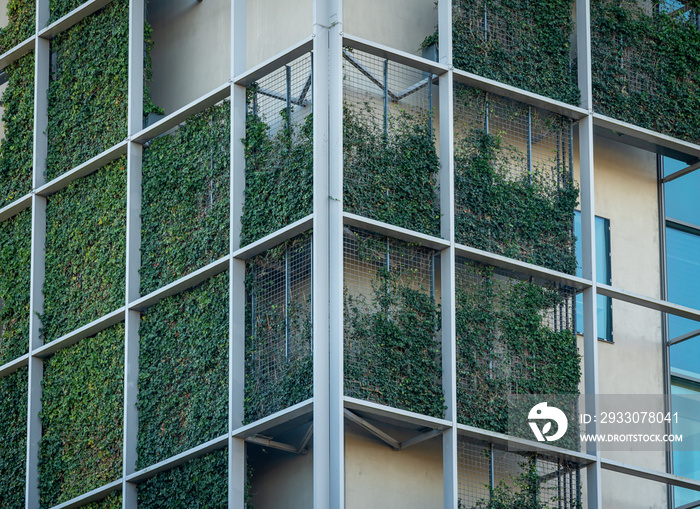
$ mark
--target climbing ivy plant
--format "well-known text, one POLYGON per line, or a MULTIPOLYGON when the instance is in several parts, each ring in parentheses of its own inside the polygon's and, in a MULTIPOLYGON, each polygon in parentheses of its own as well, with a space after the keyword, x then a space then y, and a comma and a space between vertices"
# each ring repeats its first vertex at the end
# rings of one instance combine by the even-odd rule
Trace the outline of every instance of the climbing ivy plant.
POLYGON ((43 432, 40 444, 39 465, 39 484, 41 507, 51 507, 117 479, 121 476, 121 461, 123 409, 124 324, 118 324, 92 337, 83 339, 75 345, 59 351, 46 361, 43 384, 41 419, 43 432))
POLYGON ((141 293, 146 294, 228 253, 230 137, 230 106, 227 102, 211 108, 189 119, 172 134, 155 139, 143 150, 143 163, 141 253, 141 293))
POLYGON ((139 427, 137 447, 139 469, 179 453, 225 433, 228 428, 228 274, 223 273, 183 293, 163 300, 148 309, 142 318, 140 331, 139 372, 139 398, 137 404, 139 415, 139 427))
POLYGON ((34 83, 34 57, 32 53, 5 67, 8 78, 8 83, 2 97, 2 104, 4 109, 2 118, 3 122, 4 136, 0 145, 0 208, 30 192, 32 184, 33 125, 34 83))
MULTIPOLYGON (((581 509, 580 497, 575 493, 571 493, 564 497, 550 486, 546 486, 547 480, 543 480, 542 474, 538 469, 538 455, 530 453, 523 453, 518 463, 518 474, 511 474, 509 480, 501 479, 497 485, 490 489, 490 496, 488 500, 484 499, 479 500, 472 509, 547 509, 553 507, 564 507, 572 509, 581 509)), ((467 506, 460 501, 458 507, 463 508, 467 506)), ((570 471, 563 475, 572 475, 570 471)), ((580 490, 580 486, 576 486, 576 490, 580 490)))
POLYGON ((242 219, 241 245, 245 245, 311 214, 313 194, 313 116, 308 114, 301 125, 292 124, 286 109, 280 111, 281 120, 279 129, 274 133, 270 125, 254 112, 250 104, 255 95, 256 87, 251 87, 248 93, 249 111, 246 123, 246 136, 244 140, 246 163, 246 176, 245 199, 242 219))
POLYGON ((309 233, 291 240, 249 260, 246 267, 247 319, 245 405, 245 421, 251 422, 313 397, 313 361, 311 347, 312 334, 311 315, 311 238, 309 233))
POLYGON ((581 375, 580 362, 573 326, 572 291, 550 283, 533 281, 515 274, 498 273, 491 267, 460 259, 458 263, 458 282, 456 290, 457 374, 459 382, 457 395, 458 419, 462 423, 503 433, 508 433, 508 396, 515 394, 548 394, 577 395, 581 375))
POLYGON ((138 486, 138 507, 144 509, 223 509, 227 507, 228 499, 228 466, 226 450, 220 450, 192 460, 172 470, 159 474, 138 486))
POLYGON ((372 110, 369 104, 359 106, 346 103, 344 107, 343 142, 344 166, 344 208, 349 212, 425 233, 439 235, 439 207, 437 191, 437 177, 440 167, 430 124, 432 120, 427 114, 412 114, 403 110, 397 115, 390 117, 386 131, 372 119, 372 110))
POLYGON ((574 209, 578 201, 578 188, 569 172, 556 168, 536 168, 532 173, 518 171, 516 161, 522 157, 518 149, 505 143, 500 132, 488 133, 481 129, 474 129, 455 145, 455 236, 457 241, 474 247, 572 274, 576 267, 573 230, 574 209))
MULTIPOLYGON (((572 59, 570 43, 574 27, 573 20, 574 0, 531 0, 527 2, 516 0, 453 0, 453 58, 455 67, 565 102, 578 106, 580 97, 576 79, 576 70, 572 59)), ((434 43, 436 36, 426 39, 426 44, 434 43)))
POLYGON ((700 32, 696 26, 697 5, 689 5, 694 10, 664 8, 664 2, 639 3, 634 0, 597 0, 591 3, 591 41, 594 106, 600 113, 650 129, 696 143, 700 143, 700 119, 697 114, 700 104, 700 32))
MULTIPOLYGON (((124 139, 127 133, 129 19, 129 0, 113 0, 107 6, 76 24, 68 30, 57 35, 51 42, 51 52, 55 55, 48 92, 48 146, 46 177, 50 180, 106 150, 124 139)), ((74 0, 53 0, 51 4, 52 10, 52 19, 56 19, 82 3, 74 0)), ((144 27, 146 49, 144 57, 144 78, 149 79, 151 69, 150 48, 151 27, 146 23, 144 27)), ((144 86, 145 103, 144 114, 160 110, 151 103, 148 86, 144 86)))
POLYGON ((440 328, 440 308, 424 284, 422 270, 409 264, 416 258, 430 257, 429 251, 384 237, 354 232, 346 234, 345 331, 345 391, 346 395, 436 417, 442 417, 444 412, 444 399, 441 382, 441 351, 438 336, 440 328), (387 251, 390 263, 386 263, 387 251))
POLYGON ((103 9, 81 21, 70 29, 56 36, 51 42, 51 52, 56 55, 48 90, 48 152, 46 162, 46 174, 48 181, 95 156, 125 138, 127 133, 129 1, 125 0, 114 0, 103 9))
POLYGON ((26 450, 27 424, 27 407, 28 369, 24 367, 11 374, 0 378, 0 424, 0 470, 0 507, 6 509, 24 507, 26 450))
POLYGON ((45 299, 42 320, 42 333, 47 343, 124 305, 126 214, 126 158, 121 158, 87 177, 75 181, 66 188, 49 197, 47 208, 47 225, 45 251, 46 274, 43 291, 45 299))
POLYGON ((87 1, 85 0, 49 0, 50 10, 50 16, 49 23, 50 23, 59 19, 81 5, 87 1))
POLYGON ((0 223, 0 366, 28 352, 29 323, 30 313, 29 308, 30 284, 31 236, 31 210, 26 210, 12 218, 0 223))
POLYGON ((0 30, 0 54, 4 53, 34 34, 35 30, 36 5, 35 0, 8 0, 6 6, 6 13, 8 21, 7 25, 0 30))

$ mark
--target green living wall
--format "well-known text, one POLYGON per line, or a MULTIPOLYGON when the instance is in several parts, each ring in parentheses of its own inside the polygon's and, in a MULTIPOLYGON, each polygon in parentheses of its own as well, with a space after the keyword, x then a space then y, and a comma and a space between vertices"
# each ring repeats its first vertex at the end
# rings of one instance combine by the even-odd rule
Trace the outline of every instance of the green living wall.
POLYGON ((245 199, 242 219, 241 245, 245 245, 288 225, 312 213, 313 187, 313 117, 309 114, 298 124, 293 123, 286 109, 281 110, 279 118, 263 119, 251 105, 258 88, 254 86, 248 90, 248 114, 246 122, 246 136, 244 140, 246 163, 246 176, 245 199))
POLYGON ((27 425, 27 411, 28 369, 24 367, 9 375, 0 378, 0 424, 0 479, 0 509, 11 509, 24 508, 27 425))
POLYGON ((311 320, 312 305, 311 294, 311 234, 304 234, 246 261, 246 292, 247 296, 246 341, 245 422, 251 422, 313 397, 312 325, 311 320))
POLYGON ((431 127, 432 117, 426 113, 413 113, 403 110, 388 119, 386 131, 374 117, 370 104, 360 105, 345 103, 344 108, 343 139, 344 187, 343 194, 345 210, 369 218, 429 234, 439 235, 439 220, 440 216, 437 186, 437 178, 440 168, 431 127))
POLYGON ((43 434, 40 444, 39 476, 40 504, 42 508, 53 506, 120 478, 122 471, 122 449, 124 346, 124 324, 118 324, 92 337, 82 339, 79 343, 58 352, 44 362, 44 370, 41 418, 43 434))
POLYGON ((225 102, 190 118, 173 133, 151 141, 143 152, 141 255, 141 294, 144 295, 181 277, 225 255, 229 248, 230 104, 225 102))
POLYGON ((227 450, 220 450, 192 460, 172 470, 159 474, 138 486, 138 508, 145 509, 225 509, 228 505, 228 471, 227 450))
POLYGON ((50 180, 95 156, 125 138, 127 134, 129 0, 114 0, 105 7, 54 38, 51 43, 51 51, 56 55, 48 90, 48 152, 46 162, 46 177, 50 180))
POLYGON ((7 0, 6 13, 8 21, 7 25, 0 30, 0 54, 4 53, 31 36, 35 33, 36 5, 35 0, 7 0))
POLYGON ((345 234, 345 294, 344 299, 345 395, 436 417, 442 417, 444 413, 444 399, 442 388, 441 349, 439 340, 440 322, 440 308, 430 290, 433 251, 382 236, 359 231, 353 231, 345 234))
POLYGON ((3 113, 2 117, 4 134, 0 146, 0 207, 5 205, 29 193, 32 187, 32 179, 34 80, 34 57, 32 52, 5 68, 8 78, 8 82, 2 98, 3 113))
MULTIPOLYGON (((576 70, 571 52, 571 42, 574 29, 574 0, 532 0, 525 2, 518 0, 453 0, 453 62, 457 68, 575 105, 579 105, 580 95, 577 85, 576 70)), ((437 33, 426 40, 424 44, 430 44, 437 41, 437 33)))
POLYGON ((143 468, 226 433, 228 429, 228 273, 223 273, 183 293, 164 299, 148 309, 142 317, 140 330, 139 373, 139 397, 137 405, 139 416, 139 428, 137 444, 137 468, 143 468))
POLYGON ((0 366, 26 353, 28 348, 30 309, 31 227, 31 210, 26 210, 0 224, 0 366))
POLYGON ((508 396, 534 394, 578 395, 578 387, 581 377, 580 360, 573 325, 573 310, 574 294, 572 289, 486 266, 464 260, 458 260, 456 299, 457 363, 458 390, 457 395, 458 418, 461 423, 503 433, 508 432, 508 396))
POLYGON ((44 312, 41 318, 43 326, 42 333, 47 343, 124 305, 126 222, 126 158, 120 158, 87 177, 75 181, 66 188, 49 197, 46 214, 47 220, 45 253, 44 312))
POLYGON ((700 107, 700 32, 696 24, 697 4, 690 3, 691 10, 678 10, 673 12, 662 2, 639 3, 634 0, 596 0, 591 3, 591 37, 594 107, 600 113, 649 129, 700 144, 700 119, 697 114, 700 107))

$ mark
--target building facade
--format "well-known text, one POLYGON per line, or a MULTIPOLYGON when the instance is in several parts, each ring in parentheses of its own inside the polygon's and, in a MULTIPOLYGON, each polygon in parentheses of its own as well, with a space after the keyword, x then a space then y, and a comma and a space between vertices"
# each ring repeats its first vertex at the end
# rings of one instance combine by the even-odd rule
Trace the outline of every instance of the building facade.
POLYGON ((700 272, 696 254, 700 245, 700 120, 700 34, 696 7, 692 2, 581 1, 259 0, 4 0, 0 35, 3 123, 0 172, 0 507, 466 508, 700 508, 700 272), (578 433, 608 433, 601 415, 626 411, 661 415, 641 429, 646 434, 683 435, 683 442, 643 446, 581 442, 578 433), (535 440, 517 403, 529 408, 546 396, 566 410, 570 434, 557 444, 535 440))

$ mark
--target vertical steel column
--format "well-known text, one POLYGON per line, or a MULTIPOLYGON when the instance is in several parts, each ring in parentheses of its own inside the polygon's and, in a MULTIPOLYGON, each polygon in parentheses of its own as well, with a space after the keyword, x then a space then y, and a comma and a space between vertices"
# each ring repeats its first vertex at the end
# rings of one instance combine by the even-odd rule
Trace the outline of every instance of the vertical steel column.
POLYGON ((312 260, 314 301, 313 305, 314 413, 313 473, 314 507, 318 509, 342 509, 344 505, 344 428, 343 405, 343 296, 342 189, 342 0, 314 0, 313 43, 314 137, 313 202, 314 208, 312 260))
POLYGON ((385 59, 383 63, 383 132, 386 140, 388 140, 388 60, 385 59))
POLYGON ((439 62, 449 67, 449 71, 439 77, 439 124, 440 136, 439 143, 440 171, 439 175, 441 218, 441 236, 450 241, 450 246, 441 252, 441 274, 442 340, 441 344, 442 358, 442 385, 445 398, 446 410, 445 418, 453 424, 443 432, 443 508, 448 509, 456 509, 458 502, 458 445, 456 383, 456 330, 455 285, 456 269, 455 234, 454 177, 454 133, 453 110, 454 84, 452 60, 452 0, 438 0, 438 10, 439 62))
MULTIPOLYGON (((44 344, 40 334, 41 324, 39 317, 43 310, 44 298, 42 293, 45 274, 45 260, 46 220, 47 198, 33 194, 32 199, 32 210, 30 284, 28 390, 27 441, 25 499, 25 508, 30 509, 39 507, 39 448, 42 431, 40 416, 43 372, 43 362, 41 358, 35 357, 32 352, 44 344)), ((35 43, 34 105, 33 168, 32 182, 34 190, 45 183, 46 158, 48 145, 46 132, 48 124, 48 94, 50 63, 50 40, 37 37, 35 43)), ((36 0, 36 25, 35 29, 37 33, 47 25, 50 13, 49 0, 36 0)))
MULTIPOLYGON (((244 419, 245 349, 245 261, 231 258, 229 270, 229 410, 228 467, 229 471, 228 484, 228 508, 245 509, 246 462, 246 450, 244 440, 232 437, 233 430, 241 427, 244 419)), ((245 137, 246 112, 246 88, 233 84, 233 78, 246 70, 246 0, 232 0, 231 5, 231 83, 230 194, 230 253, 240 248, 241 224, 244 198, 245 178, 245 160, 244 147, 240 140, 245 137)))
MULTIPOLYGON (((587 413, 597 415, 598 405, 596 396, 599 392, 596 289, 595 224, 594 173, 592 98, 590 14, 590 0, 576 0, 576 14, 578 65, 578 82, 581 93, 581 106, 590 112, 579 121, 579 141, 582 237, 582 255, 583 277, 592 281, 594 286, 583 291, 584 340, 584 369, 586 408, 587 413)), ((600 451, 596 442, 588 442, 586 451, 596 457, 596 461, 587 466, 588 508, 593 509, 602 508, 600 451)), ((599 425, 595 421, 586 427, 586 433, 598 433, 599 425)))
MULTIPOLYGON (((125 297, 126 305, 125 328, 124 393, 122 509, 135 509, 137 505, 137 488, 135 484, 126 482, 126 477, 136 471, 138 423, 138 413, 137 408, 139 365, 139 327, 141 315, 139 311, 129 309, 129 304, 140 296, 140 260, 141 223, 142 145, 130 141, 127 152, 127 179, 126 282, 125 297)), ((144 40, 145 0, 129 0, 129 44, 128 101, 128 135, 132 136, 143 128, 144 40)))

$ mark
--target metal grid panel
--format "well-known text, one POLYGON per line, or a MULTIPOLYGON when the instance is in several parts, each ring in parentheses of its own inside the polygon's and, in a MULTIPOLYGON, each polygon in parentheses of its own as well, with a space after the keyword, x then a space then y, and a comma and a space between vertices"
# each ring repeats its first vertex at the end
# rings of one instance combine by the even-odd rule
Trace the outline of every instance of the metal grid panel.
POLYGON ((456 182, 455 209, 457 225, 456 240, 471 246, 567 272, 575 271, 573 216, 578 191, 573 178, 573 137, 572 121, 565 117, 467 86, 456 84, 454 120, 455 138, 455 176, 456 182), (542 225, 536 217, 539 213, 551 216, 552 225, 542 225))
POLYGON ((426 414, 442 416, 442 405, 440 345, 436 337, 438 325, 438 313, 434 297, 434 274, 435 254, 433 250, 410 244, 385 236, 345 226, 344 237, 345 357, 345 394, 351 396, 426 414), (427 401, 416 402, 422 392, 427 401), (408 321, 414 326, 410 332, 406 329, 408 321), (421 382, 425 382, 425 387, 416 387, 421 382), (411 333, 411 337, 396 337, 411 333), (383 327, 384 322, 391 325, 383 327), (416 378, 411 380, 412 372, 416 378))
POLYGON ((568 378, 580 365, 573 328, 575 312, 575 289, 504 269, 487 266, 458 257, 456 265, 457 355, 458 418, 460 422, 500 432, 508 432, 507 411, 507 397, 511 394, 528 394, 535 388, 544 394, 577 394, 579 383, 568 378), (551 358, 537 354, 546 342, 552 350, 551 358), (556 377, 552 374, 564 370, 566 376, 556 377), (483 415, 481 408, 491 408, 489 415, 483 415), (517 339, 513 327, 519 327, 517 339))
POLYGON ((439 208, 437 190, 437 177, 439 166, 434 140, 433 93, 438 79, 435 75, 357 50, 345 48, 343 52, 344 146, 344 194, 346 210, 378 220, 435 235, 439 234, 439 208))
POLYGON ((495 446, 460 436, 458 443, 458 508, 465 508, 511 507, 516 502, 522 503, 528 500, 533 503, 527 507, 536 507, 558 509, 576 509, 581 507, 581 492, 580 469, 578 464, 533 453, 514 453, 495 446))
POLYGON ((312 61, 311 54, 306 54, 272 72, 248 87, 248 114, 258 118, 268 126, 271 134, 276 134, 280 129, 301 125, 312 112, 313 97, 312 90, 312 61))
POLYGON ((259 419, 311 397, 312 386, 311 269, 311 235, 303 235, 247 261, 246 276, 246 286, 248 297, 247 329, 249 334, 246 346, 246 400, 245 419, 249 422, 259 419))

